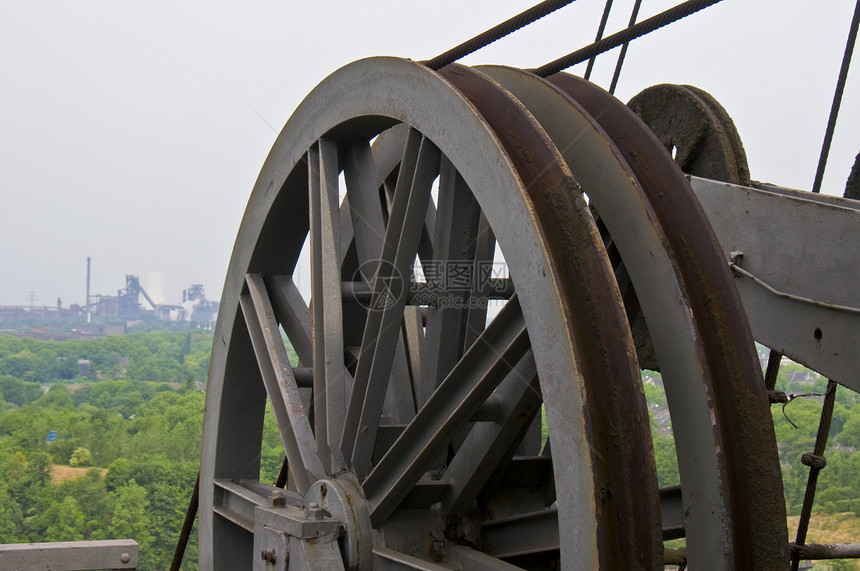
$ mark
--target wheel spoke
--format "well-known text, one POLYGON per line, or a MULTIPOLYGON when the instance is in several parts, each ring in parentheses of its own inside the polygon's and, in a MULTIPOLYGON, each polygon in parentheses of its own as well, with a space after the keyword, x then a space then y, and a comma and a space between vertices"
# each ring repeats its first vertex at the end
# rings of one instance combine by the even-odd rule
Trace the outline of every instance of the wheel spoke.
MULTIPOLYGON (((408 363, 409 376, 416 400, 425 383, 425 372, 422 368, 422 357, 425 336, 420 307, 410 306, 404 309, 403 336, 408 363)), ((419 408, 426 400, 415 403, 419 408)))
MULTIPOLYGON (((346 199, 358 262, 358 275, 354 276, 356 280, 360 277, 364 283, 372 283, 382 249, 385 231, 379 188, 376 182, 376 171, 370 146, 367 142, 362 141, 351 144, 346 153, 344 168, 344 176, 348 192, 346 199)), ((386 396, 383 412, 393 422, 407 422, 414 414, 415 407, 412 387, 409 382, 410 378, 406 350, 403 339, 398 339, 390 374, 391 381, 386 396)))
MULTIPOLYGON (((384 219, 388 217, 392 206, 395 188, 392 179, 396 177, 398 168, 401 163, 403 149, 406 143, 410 130, 408 125, 400 124, 380 134, 374 142, 372 148, 376 172, 377 188, 381 188, 381 196, 385 197, 386 203, 383 207, 384 219)), ((432 258, 436 211, 432 203, 427 208, 418 248, 418 254, 421 260, 432 258)))
POLYGON ((489 396, 520 360, 528 349, 528 336, 517 298, 509 301, 471 349, 455 367, 393 445, 374 468, 363 484, 367 498, 371 506, 371 521, 376 525, 384 521, 403 499, 432 463, 451 441, 461 427, 474 415, 489 396))
MULTIPOLYGON (((479 221, 474 252, 474 266, 476 270, 484 264, 492 264, 494 256, 496 242, 494 234, 485 216, 482 214, 479 221)), ((463 342, 464 351, 468 349, 475 341, 483 330, 486 322, 487 314, 486 304, 479 304, 469 307, 463 342)), ((486 285, 481 282, 481 286, 486 285)))
POLYGON ((447 550, 447 561, 458 563, 464 569, 468 569, 471 571, 522 571, 523 568, 506 562, 473 548, 460 545, 450 545, 447 550))
POLYGON ((314 480, 323 478, 326 474, 317 451, 312 431, 300 397, 298 388, 279 330, 263 279, 259 274, 247 274, 246 283, 250 295, 240 296, 240 303, 263 379, 278 425, 292 473, 299 491, 305 491, 314 480))
POLYGON ((379 187, 376 183, 376 173, 370 147, 367 142, 362 141, 352 144, 347 150, 343 170, 348 193, 347 198, 360 271, 363 279, 369 284, 372 280, 372 268, 369 263, 380 256, 385 230, 379 194, 379 187))
POLYGON ((313 364, 312 323, 310 312, 291 276, 274 276, 265 280, 266 281, 277 320, 283 328, 298 357, 301 364, 307 366, 313 364))
POLYGON ((374 278, 370 312, 367 319, 352 392, 346 417, 341 445, 345 455, 349 457, 356 474, 362 477, 369 472, 371 457, 399 336, 412 263, 416 253, 424 216, 430 197, 431 184, 438 170, 439 153, 435 145, 415 131, 410 131, 405 148, 379 264, 374 278))
POLYGON ((449 492, 443 503, 443 513, 461 513, 470 508, 481 490, 501 463, 508 459, 511 451, 529 429, 535 416, 539 412, 542 401, 533 353, 529 351, 494 392, 494 396, 500 403, 501 413, 498 421, 477 423, 473 426, 445 473, 444 480, 450 484, 449 492))
POLYGON ((462 356, 468 310, 467 305, 469 291, 463 288, 452 289, 446 287, 449 275, 454 271, 463 270, 469 273, 474 272, 471 262, 474 257, 480 209, 465 182, 447 158, 441 164, 432 259, 422 261, 430 305, 428 309, 426 339, 426 350, 423 357, 424 379, 426 383, 416 397, 420 406, 425 402, 462 356))
POLYGON ((373 548, 374 562, 374 569, 380 569, 384 571, 412 570, 423 571, 451 571, 449 567, 426 561, 386 547, 377 546, 373 548))
POLYGON ((340 223, 338 173, 338 143, 329 139, 319 139, 317 147, 309 150, 311 268, 313 309, 312 314, 313 321, 314 413, 315 436, 320 455, 331 473, 336 473, 345 467, 339 447, 330 447, 330 439, 336 442, 342 432, 343 420, 341 413, 346 407, 349 383, 344 365, 343 326, 340 260, 340 223))

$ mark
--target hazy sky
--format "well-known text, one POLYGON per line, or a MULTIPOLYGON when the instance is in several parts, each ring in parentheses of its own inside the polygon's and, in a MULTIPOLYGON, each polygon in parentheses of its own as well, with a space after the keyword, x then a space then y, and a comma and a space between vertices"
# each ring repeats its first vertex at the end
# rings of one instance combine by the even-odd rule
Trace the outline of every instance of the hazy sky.
MULTIPOLYGON (((156 291, 155 276, 163 275, 164 302, 178 303, 183 287, 202 282, 210 299, 218 299, 238 226, 252 185, 278 130, 312 87, 338 67, 368 55, 393 55, 426 60, 532 5, 537 0, 329 1, 75 0, 0 1, 0 305, 25 305, 34 291, 37 304, 84 303, 87 255, 93 257, 92 293, 113 294, 124 285, 124 274, 139 274, 156 291)), ((728 109, 741 133, 754 179, 805 189, 810 189, 855 1, 728 0, 631 44, 617 94, 624 102, 649 85, 666 82, 693 84, 710 92, 728 109)), ((581 0, 467 58, 464 63, 496 63, 534 68, 592 41, 604 0, 581 0)), ((840 196, 860 143, 860 61, 856 61, 847 86, 823 190, 840 196)), ((607 33, 625 27, 634 0, 616 0, 607 33)), ((607 87, 615 64, 616 51, 599 58, 592 80, 607 87)), ((644 0, 640 20, 674 5, 679 0, 644 0)))

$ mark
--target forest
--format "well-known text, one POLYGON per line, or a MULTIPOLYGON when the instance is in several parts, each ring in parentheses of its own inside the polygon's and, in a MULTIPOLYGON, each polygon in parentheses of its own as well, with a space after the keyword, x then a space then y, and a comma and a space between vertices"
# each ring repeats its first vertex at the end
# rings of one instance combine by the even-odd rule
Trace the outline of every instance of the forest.
MULTIPOLYGON (((212 339, 210 333, 158 331, 85 340, 43 341, 0 334, 0 474, 0 543, 133 538, 140 545, 140 570, 168 569, 197 474, 204 405, 204 387, 212 339)), ((196 540, 190 542, 182 569, 197 569, 196 540)))
MULTIPOLYGON (((211 333, 200 331, 152 331, 82 340, 46 341, 0 334, 0 474, 0 543, 132 538, 140 544, 140 570, 147 571, 168 569, 197 473, 204 406, 206 376, 212 341, 211 333)), ((826 380, 794 363, 783 363, 776 388, 796 397, 785 406, 773 404, 772 411, 783 470, 786 505, 790 517, 800 513, 809 469, 800 462, 800 455, 813 450, 826 380)), ((839 386, 826 454, 827 466, 820 474, 816 496, 816 513, 823 517, 838 515, 849 529, 860 530, 858 487, 860 480, 860 410, 855 393, 839 386)), ((658 474, 661 485, 677 484, 679 480, 666 397, 658 374, 644 371, 644 386, 650 414, 658 474)), ((284 456, 275 424, 270 414, 265 423, 260 479, 274 481, 284 456)), ((196 538, 191 538, 182 569, 197 569, 196 538)), ((836 562, 829 563, 829 569, 856 569, 836 562)))

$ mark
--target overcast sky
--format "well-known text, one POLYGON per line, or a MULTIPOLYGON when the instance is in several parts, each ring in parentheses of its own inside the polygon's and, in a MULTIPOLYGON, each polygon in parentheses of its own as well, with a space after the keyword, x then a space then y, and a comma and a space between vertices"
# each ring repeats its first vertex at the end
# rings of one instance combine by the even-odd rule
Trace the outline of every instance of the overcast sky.
MULTIPOLYGON (((115 294, 127 274, 139 274, 152 293, 168 303, 180 302, 182 288, 202 282, 210 299, 218 299, 238 226, 251 188, 277 132, 303 97, 336 68, 368 55, 392 55, 426 60, 536 3, 532 0, 436 0, 432 3, 403 0, 251 1, 0 0, 0 305, 27 305, 33 291, 38 305, 85 303, 86 256, 92 256, 92 293, 115 294)), ((649 85, 667 82, 693 84, 713 94, 734 118, 746 148, 753 178, 801 189, 810 189, 855 1, 728 0, 631 44, 617 93, 624 102, 649 85)), ((464 63, 495 63, 532 68, 588 44, 594 37, 604 0, 581 0, 467 58, 464 63)), ((840 195, 860 144, 860 61, 856 61, 847 88, 822 191, 840 195)), ((616 0, 607 34, 625 27, 634 0, 616 0)), ((617 54, 612 52, 599 58, 592 80, 608 87, 617 54)), ((640 20, 672 6, 677 0, 644 0, 640 20)))

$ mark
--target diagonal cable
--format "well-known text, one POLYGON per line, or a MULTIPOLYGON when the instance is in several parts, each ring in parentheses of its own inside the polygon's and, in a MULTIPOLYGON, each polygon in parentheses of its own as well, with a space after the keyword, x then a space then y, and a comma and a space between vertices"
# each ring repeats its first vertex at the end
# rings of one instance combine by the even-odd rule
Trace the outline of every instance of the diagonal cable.
POLYGON ((429 69, 438 70, 484 47, 513 32, 518 30, 559 9, 574 2, 576 0, 546 0, 486 31, 424 63, 429 69))
POLYGON ((532 71, 542 77, 547 77, 642 36, 717 3, 723 0, 689 0, 628 28, 544 65, 532 71))
POLYGON ((830 149, 847 77, 860 22, 860 0, 857 0, 851 24, 841 67, 826 129, 812 191, 819 194, 830 149))

